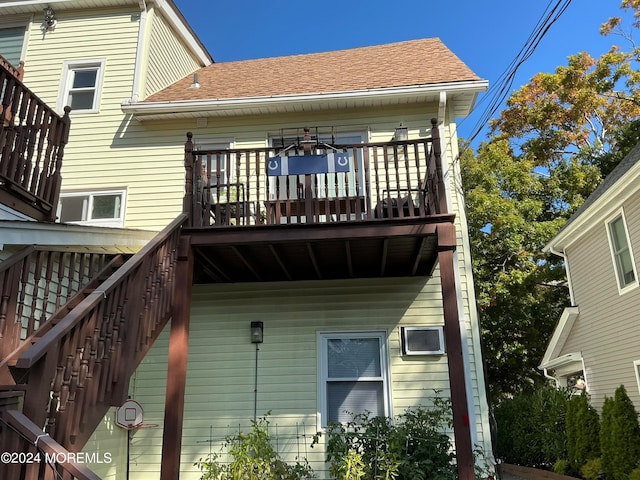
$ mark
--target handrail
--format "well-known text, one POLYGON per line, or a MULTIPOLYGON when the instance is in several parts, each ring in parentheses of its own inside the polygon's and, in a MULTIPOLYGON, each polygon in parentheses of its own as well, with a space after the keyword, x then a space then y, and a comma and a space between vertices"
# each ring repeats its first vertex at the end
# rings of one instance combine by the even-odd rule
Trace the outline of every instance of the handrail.
POLYGON ((22 80, 24 73, 24 61, 20 61, 18 67, 15 66, 4 57, 0 53, 0 65, 10 72, 16 78, 22 80))
POLYGON ((87 310, 92 309, 109 295, 122 281, 126 276, 131 274, 145 260, 146 256, 160 244, 166 241, 173 232, 186 221, 186 215, 182 214, 175 219, 137 253, 130 258, 118 271, 103 282, 95 291, 90 294, 61 321, 18 359, 16 366, 20 368, 29 368, 45 355, 52 345, 56 343, 82 320, 84 314, 87 310))
POLYGON ((190 227, 208 227, 292 223, 352 222, 393 217, 419 217, 447 213, 438 123, 433 118, 430 137, 402 141, 374 142, 346 145, 315 145, 314 156, 302 145, 279 149, 271 147, 220 149, 198 148, 191 132, 187 133, 185 148, 185 195, 183 207, 190 217, 190 227))
POLYGON ((23 407, 23 413, 66 448, 81 449, 111 406, 120 404, 127 398, 129 378, 170 318, 172 311, 178 245, 181 229, 187 218, 183 213, 68 313, 36 342, 20 355, 14 368, 14 376, 28 378, 23 407))
POLYGON ((90 282, 111 257, 104 249, 83 248, 79 251, 68 247, 56 247, 31 245, 25 247, 0 263, 0 340, 0 360, 19 347, 21 340, 33 334, 46 319, 47 315, 54 312, 64 304, 80 289, 90 282))
POLYGON ((0 143, 0 188, 21 200, 14 208, 40 221, 54 221, 61 183, 61 169, 65 146, 68 140, 70 124, 69 107, 65 107, 63 116, 59 115, 27 87, 21 80, 22 75, 16 76, 18 70, 5 60, 0 62, 0 143))
POLYGON ((28 441, 34 451, 34 455, 41 452, 40 459, 41 463, 48 458, 53 458, 57 460, 65 460, 56 462, 64 472, 73 475, 74 479, 81 480, 100 480, 100 477, 83 464, 69 461, 73 456, 70 452, 53 439, 47 435, 43 435, 43 431, 27 417, 21 413, 15 410, 7 410, 2 412, 1 417, 4 422, 19 435, 24 441, 28 441))

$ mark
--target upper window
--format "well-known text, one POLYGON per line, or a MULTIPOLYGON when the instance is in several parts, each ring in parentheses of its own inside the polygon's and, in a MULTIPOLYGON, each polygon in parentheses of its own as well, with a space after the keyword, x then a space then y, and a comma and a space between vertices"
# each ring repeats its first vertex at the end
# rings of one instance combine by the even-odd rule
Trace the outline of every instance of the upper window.
POLYGON ((65 193, 61 194, 58 209, 58 217, 61 223, 79 223, 96 226, 119 227, 123 227, 124 221, 124 206, 125 192, 121 190, 119 191, 85 192, 71 193, 65 193))
POLYGON ((19 63, 22 58, 23 49, 25 41, 26 31, 25 26, 16 26, 14 27, 0 28, 0 54, 14 66, 18 67, 19 63))
POLYGON ((65 62, 64 67, 60 98, 61 102, 58 106, 61 111, 66 106, 70 106, 73 112, 97 113, 99 109, 103 73, 104 71, 104 60, 89 60, 83 61, 65 62))
POLYGON ((640 391, 640 360, 635 360, 633 363, 636 376, 636 379, 638 387, 639 393, 640 391))
POLYGON ((352 414, 361 414, 367 412, 374 416, 386 416, 390 411, 387 350, 385 332, 364 332, 362 333, 349 333, 321 334, 321 400, 322 424, 326 425, 331 422, 345 422, 352 419, 352 414))
POLYGON ((608 235, 619 289, 621 292, 626 289, 638 285, 637 278, 637 274, 628 236, 626 224, 623 214, 621 213, 608 222, 608 235))

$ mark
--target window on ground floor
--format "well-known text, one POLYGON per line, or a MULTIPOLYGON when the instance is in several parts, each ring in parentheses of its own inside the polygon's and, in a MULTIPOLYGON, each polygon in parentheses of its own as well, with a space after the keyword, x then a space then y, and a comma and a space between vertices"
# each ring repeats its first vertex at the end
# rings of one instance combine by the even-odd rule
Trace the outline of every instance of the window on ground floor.
POLYGON ((369 412, 373 416, 389 416, 390 405, 388 362, 386 332, 342 332, 340 333, 325 333, 320 335, 321 395, 321 411, 323 427, 332 422, 345 422, 351 420, 353 415, 369 412))
POLYGON ((79 223, 88 225, 114 227, 124 227, 124 214, 125 190, 110 190, 108 191, 84 192, 62 193, 60 197, 57 214, 60 222, 67 223, 79 223))

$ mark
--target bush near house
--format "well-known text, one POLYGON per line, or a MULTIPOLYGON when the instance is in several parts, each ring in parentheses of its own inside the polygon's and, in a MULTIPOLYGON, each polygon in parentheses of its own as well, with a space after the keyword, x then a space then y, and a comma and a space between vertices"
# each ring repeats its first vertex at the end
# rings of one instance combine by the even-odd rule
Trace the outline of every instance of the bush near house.
POLYGON ((621 385, 616 391, 613 398, 606 397, 602 411, 602 421, 600 429, 600 441, 602 470, 606 480, 628 480, 632 471, 640 466, 640 425, 638 421, 638 414, 627 394, 625 387, 621 385))
POLYGON ((326 453, 331 477, 340 480, 375 479, 386 480, 432 479, 445 480, 453 480, 457 478, 457 471, 450 437, 446 432, 452 429, 450 401, 436 397, 433 407, 420 407, 409 409, 397 417, 395 422, 385 417, 372 417, 368 414, 354 415, 351 421, 344 424, 332 423, 324 433, 317 433, 314 443, 318 443, 320 435, 326 435, 326 453))
POLYGON ((497 425, 496 452, 498 458, 507 463, 546 469, 551 469, 558 459, 567 459, 565 420, 570 393, 566 390, 559 390, 549 386, 540 389, 532 394, 521 394, 509 399, 503 400, 495 409, 495 417, 497 425))
POLYGON ((599 417, 597 412, 590 404, 587 394, 583 391, 581 395, 576 395, 570 398, 567 407, 566 425, 567 443, 567 457, 568 463, 566 472, 558 472, 574 475, 579 475, 583 466, 589 461, 600 457, 600 432, 599 417))
POLYGON ((249 433, 242 432, 227 436, 225 440, 229 447, 229 454, 232 459, 228 464, 221 462, 218 454, 213 453, 195 463, 202 473, 200 480, 224 480, 228 479, 241 480, 303 480, 315 477, 311 468, 305 459, 299 459, 293 464, 288 464, 282 460, 272 444, 269 432, 269 422, 267 418, 270 412, 265 416, 253 421, 249 433))
POLYGON ((497 457, 504 462, 533 467, 551 469, 558 473, 579 476, 587 480, 640 480, 640 426, 637 413, 623 385, 616 390, 614 397, 605 399, 601 419, 590 404, 588 395, 571 396, 569 391, 545 388, 533 394, 521 395, 504 401, 496 407, 497 439, 496 445, 497 457))

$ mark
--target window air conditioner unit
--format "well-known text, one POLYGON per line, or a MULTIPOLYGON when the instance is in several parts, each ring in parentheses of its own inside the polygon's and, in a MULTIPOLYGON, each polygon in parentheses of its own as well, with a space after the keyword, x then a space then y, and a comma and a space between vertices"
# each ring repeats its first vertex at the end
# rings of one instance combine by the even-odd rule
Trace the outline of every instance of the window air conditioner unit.
POLYGON ((438 326, 434 327, 401 327, 401 333, 402 351, 403 355, 441 355, 445 353, 443 327, 438 326))

